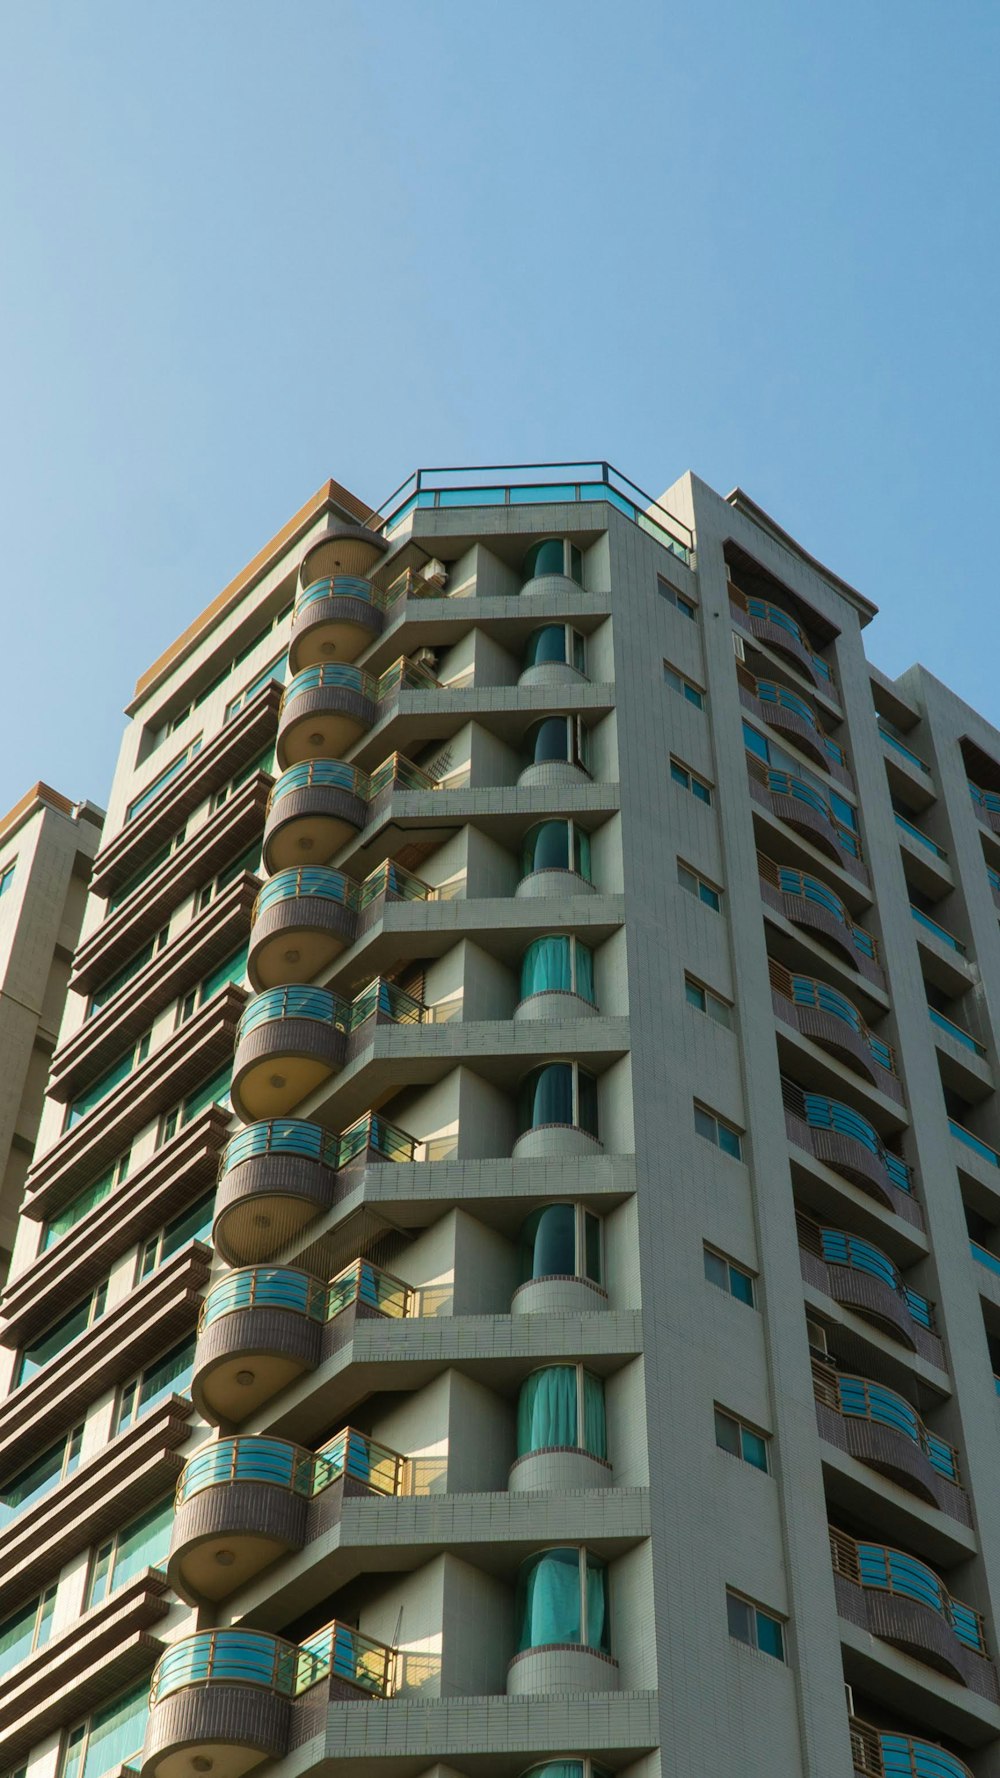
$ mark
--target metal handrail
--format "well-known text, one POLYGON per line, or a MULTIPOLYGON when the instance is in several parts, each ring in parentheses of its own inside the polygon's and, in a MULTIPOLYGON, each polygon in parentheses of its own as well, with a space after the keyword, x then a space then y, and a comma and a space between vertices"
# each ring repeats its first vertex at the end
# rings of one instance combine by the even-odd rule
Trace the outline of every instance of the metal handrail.
POLYGON ((344 873, 327 866, 302 866, 283 869, 265 882, 255 900, 250 920, 255 923, 267 908, 285 901, 303 898, 329 900, 352 909, 358 908, 359 884, 344 873))
POLYGON ((817 1400, 846 1418, 864 1418, 899 1431, 920 1447, 938 1473, 963 1488, 957 1450, 946 1441, 929 1431, 914 1408, 901 1395, 884 1385, 859 1376, 842 1373, 830 1364, 818 1359, 812 1359, 813 1390, 817 1400))
POLYGON ((963 957, 967 954, 967 948, 963 942, 937 922, 910 903, 911 916, 919 923, 963 957))
POLYGON ((363 910, 382 894, 400 900, 434 900, 438 893, 432 886, 415 874, 391 859, 387 859, 364 878, 359 889, 359 909, 363 910))
POLYGON ((894 810, 893 812, 895 824, 944 861, 948 860, 948 853, 927 834, 913 823, 894 810))
POLYGON ((797 1210, 795 1217, 799 1246, 827 1263, 861 1271, 878 1278, 901 1297, 917 1321, 929 1331, 934 1331, 934 1305, 930 1300, 906 1285, 899 1270, 890 1257, 872 1243, 841 1230, 821 1226, 797 1210))
POLYGON ((286 1440, 255 1435, 245 1435, 216 1440, 195 1451, 183 1467, 174 1497, 178 1508, 194 1496, 213 1487, 246 1481, 280 1488, 311 1499, 345 1476, 381 1494, 396 1495, 402 1492, 406 1458, 350 1427, 343 1429, 316 1452, 286 1440))
POLYGON ((438 789, 437 780, 400 752, 393 752, 369 776, 368 800, 372 801, 387 788, 420 789, 438 789))
POLYGON ((785 894, 795 894, 826 908, 849 932, 857 948, 874 961, 878 962, 878 944, 874 935, 854 922, 841 898, 820 879, 792 867, 781 866, 758 850, 757 855, 758 872, 761 879, 785 894))
POLYGON ((832 1130, 853 1138, 875 1155, 900 1189, 912 1194, 912 1176, 909 1168, 902 1158, 889 1150, 872 1124, 853 1108, 823 1095, 804 1090, 795 1082, 782 1076, 782 1098, 786 1110, 815 1129, 832 1130))
POLYGON ((224 1148, 219 1165, 220 1178, 246 1161, 270 1154, 289 1155, 316 1161, 336 1170, 370 1149, 390 1161, 413 1161, 417 1145, 417 1139, 373 1112, 367 1112, 339 1134, 329 1132, 318 1125, 295 1119, 262 1120, 248 1125, 233 1136, 224 1148))
POLYGON ((878 1542, 856 1539, 830 1525, 829 1536, 834 1572, 864 1588, 892 1593, 926 1605, 943 1617, 963 1644, 983 1658, 987 1658, 984 1620, 978 1611, 951 1597, 944 1583, 931 1567, 904 1552, 878 1542))
POLYGON ((799 716, 815 733, 823 745, 824 750, 842 766, 847 767, 847 757, 843 748, 829 736, 816 713, 803 695, 777 680, 760 678, 744 665, 737 663, 737 676, 739 683, 762 705, 774 704, 786 709, 799 716))
POLYGON ((897 1074, 894 1047, 874 1036, 859 1010, 848 997, 821 980, 790 971, 769 957, 768 964, 770 983, 775 992, 797 1005, 812 1006, 842 1020, 858 1033, 871 1051, 875 1061, 888 1072, 897 1074))
POLYGON ((1000 1153, 950 1116, 948 1122, 951 1133, 966 1146, 978 1154, 991 1165, 1000 1167, 1000 1153))
POLYGON ((300 592, 295 602, 292 621, 294 626, 302 613, 309 605, 330 597, 351 597, 376 606, 381 606, 380 596, 369 580, 362 577, 346 575, 327 576, 311 583, 300 592))
POLYGON ((341 760, 317 759, 293 765, 281 774, 272 786, 267 803, 267 812, 287 794, 297 790, 319 787, 343 789, 366 801, 369 795, 369 774, 359 768, 341 760))
POLYGON ((985 1057, 987 1053, 986 1047, 982 1044, 967 1030, 945 1016, 936 1009, 928 1005, 928 1012, 931 1022, 957 1039, 963 1046, 972 1050, 981 1057, 985 1057))
POLYGON ((375 689, 376 701, 380 703, 392 694, 403 689, 415 689, 420 690, 441 689, 441 683, 429 669, 405 656, 400 656, 378 678, 375 689))
POLYGON ((262 1631, 234 1628, 202 1631, 176 1642, 166 1650, 151 1675, 150 1708, 177 1691, 214 1684, 244 1685, 293 1698, 330 1675, 357 1686, 362 1691, 388 1697, 394 1687, 396 1650, 362 1635, 359 1631, 336 1620, 298 1646, 262 1631))
POLYGON ((414 1312, 415 1293, 405 1282, 367 1260, 358 1257, 327 1282, 297 1268, 261 1266, 233 1269, 215 1284, 203 1299, 198 1323, 199 1331, 227 1314, 258 1307, 284 1309, 325 1325, 357 1301, 392 1318, 406 1318, 414 1312))
POLYGON ((892 1731, 881 1731, 852 1715, 849 1722, 854 1769, 859 1778, 973 1778, 971 1771, 961 1760, 937 1744, 892 1731))
POLYGON ((931 768, 928 763, 907 746, 900 737, 881 715, 876 714, 876 723, 880 734, 892 747, 920 769, 928 777, 932 776, 931 768))
POLYGON ((261 1025, 288 1019, 304 1019, 347 1032, 350 1028, 351 1004, 331 990, 306 984, 291 984, 285 986, 266 989, 252 996, 241 1014, 236 1033, 237 1044, 251 1031, 261 1025))
POLYGON ((333 688, 338 688, 354 692, 374 703, 376 695, 376 680, 361 668, 349 663, 329 662, 304 668, 288 682, 283 692, 279 709, 279 720, 293 701, 309 691, 333 688))
POLYGON ((835 683, 831 668, 814 650, 802 626, 786 611, 772 602, 755 595, 745 595, 731 578, 727 581, 730 601, 739 609, 750 615, 784 629, 794 636, 809 657, 820 676, 831 684, 835 683))
POLYGON ((859 836, 855 830, 847 826, 838 819, 826 797, 804 778, 784 768, 767 765, 754 754, 747 750, 746 759, 748 774, 774 795, 784 795, 801 802, 823 816, 834 832, 843 850, 860 861, 863 855, 859 836))
POLYGON ((967 783, 971 797, 974 803, 992 813, 1000 815, 1000 792, 986 790, 967 779, 967 783))

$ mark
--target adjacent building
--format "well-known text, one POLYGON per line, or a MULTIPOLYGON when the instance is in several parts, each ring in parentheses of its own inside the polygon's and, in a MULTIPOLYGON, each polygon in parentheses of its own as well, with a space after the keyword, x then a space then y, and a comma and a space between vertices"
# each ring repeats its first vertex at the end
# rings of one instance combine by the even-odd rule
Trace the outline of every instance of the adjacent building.
POLYGON ((237 1778, 252 1770, 329 1778, 997 1778, 1000 1773, 1000 1113, 1000 732, 919 667, 893 682, 865 658, 870 602, 810 555, 738 489, 725 499, 688 474, 654 502, 605 464, 419 473, 376 509, 330 481, 145 674, 135 687, 2 1300, 0 1395, 0 1769, 30 1778, 237 1778))

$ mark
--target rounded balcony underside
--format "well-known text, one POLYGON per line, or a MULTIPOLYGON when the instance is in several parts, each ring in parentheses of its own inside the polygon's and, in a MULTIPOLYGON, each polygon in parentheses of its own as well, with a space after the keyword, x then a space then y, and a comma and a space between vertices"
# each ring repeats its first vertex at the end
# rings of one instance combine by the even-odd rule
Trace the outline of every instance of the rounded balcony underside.
POLYGON ((288 1116, 309 1094, 343 1067, 346 1048, 346 1034, 332 1025, 309 1019, 291 1017, 275 1019, 256 1027, 237 1040, 231 1094, 234 1109, 246 1123, 288 1116))
POLYGON ((874 1274, 827 1262, 827 1268, 831 1293, 835 1300, 898 1337, 912 1350, 917 1350, 916 1324, 902 1294, 874 1274))
POLYGON ((878 1086, 887 1072, 877 1065, 863 1036, 844 1020, 818 1007, 806 1005, 795 1005, 794 1020, 801 1032, 824 1048, 852 1064, 864 1074, 871 1084, 878 1086))
POLYGON ((338 758, 374 723, 375 705, 372 699, 359 690, 341 686, 321 686, 295 696, 283 711, 279 723, 276 746, 278 764, 282 769, 317 758, 338 758))
POLYGON ((209 1770, 212 1778, 237 1778, 264 1760, 280 1758, 287 1752, 291 1718, 291 1701, 266 1688, 214 1683, 177 1692, 157 1703, 149 1714, 141 1769, 143 1778, 201 1778, 209 1770))
POLYGON ((542 868, 521 878, 515 891, 515 899, 553 897, 561 898, 566 895, 596 894, 595 885, 575 871, 555 868, 542 868))
POLYGON ((607 1293, 601 1286, 589 1279, 573 1275, 546 1275, 530 1279, 521 1284, 514 1293, 511 1303, 512 1316, 535 1313, 589 1313, 600 1312, 608 1307, 607 1293))
POLYGON ((815 668, 810 651, 790 632, 780 625, 772 622, 767 618, 746 614, 743 620, 754 636, 801 667, 812 683, 819 689, 824 688, 828 683, 815 668))
POLYGON ((276 801, 268 813, 265 826, 263 848, 264 862, 269 874, 303 865, 328 863, 337 850, 364 827, 368 814, 367 802, 350 790, 321 785, 311 785, 287 793, 276 801))
POLYGON ((235 1480, 208 1488, 179 1505, 173 1524, 167 1572, 171 1587, 191 1604, 223 1600, 283 1555, 302 1548, 307 1538, 308 1499, 288 1488, 261 1483, 235 1480))
POLYGON ((323 1326, 301 1313, 262 1306, 237 1310, 221 1316, 199 1332, 192 1381, 192 1395, 197 1411, 212 1424, 239 1424, 305 1372, 316 1369, 322 1353, 323 1326))
POLYGON ((342 575, 366 576, 388 549, 388 545, 381 535, 364 525, 341 520, 332 520, 322 534, 308 546, 300 562, 299 583, 304 589, 320 580, 342 575))
POLYGON ((222 1258, 231 1266, 253 1265, 271 1259, 299 1234, 302 1229, 333 1206, 337 1196, 337 1175, 321 1162, 301 1156, 273 1153, 252 1157, 221 1177, 216 1195, 213 1242, 222 1258))
POLYGON ((295 896, 265 908, 251 929, 247 968, 251 983, 257 991, 276 986, 312 982, 340 953, 354 942, 357 925, 356 911, 341 902, 318 896, 295 896))
POLYGON ((384 624, 384 615, 374 604, 356 596, 334 594, 313 601, 294 618, 289 654, 290 671, 293 675, 305 668, 330 662, 352 663, 381 632, 384 624))

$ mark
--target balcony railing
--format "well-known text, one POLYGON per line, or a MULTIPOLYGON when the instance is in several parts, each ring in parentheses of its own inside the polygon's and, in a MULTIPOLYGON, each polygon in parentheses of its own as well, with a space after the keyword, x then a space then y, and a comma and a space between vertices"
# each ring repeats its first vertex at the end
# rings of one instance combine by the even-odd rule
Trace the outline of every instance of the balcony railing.
POLYGON ((843 767, 847 768, 847 759, 843 748, 827 734, 816 713, 803 696, 777 681, 759 678, 744 666, 738 665, 737 676, 740 683, 763 705, 777 705, 796 715, 813 730, 825 753, 843 767))
POLYGON ((838 820, 830 804, 821 792, 802 778, 785 770, 766 765, 749 752, 746 757, 748 774, 771 794, 783 796, 808 807, 823 817, 841 849, 858 861, 862 858, 860 839, 855 831, 838 820))
POLYGON ((906 745, 891 725, 883 717, 877 716, 877 725, 882 738, 910 763, 928 777, 932 776, 930 766, 906 745))
POLYGON ((974 1259, 1000 1277, 1000 1258, 974 1241, 970 1241, 970 1249, 974 1259))
POLYGON ((919 909, 910 904, 911 915, 917 922, 942 942, 961 956, 965 957, 967 953, 966 947, 963 942, 938 923, 931 919, 919 909))
POLYGON ((878 1066, 893 1075, 897 1074, 894 1050, 892 1046, 874 1036, 860 1012, 847 997, 826 983, 806 975, 791 972, 770 958, 768 964, 771 986, 775 992, 796 1005, 815 1008, 842 1021, 861 1037, 878 1066))
POLYGON ((947 861, 948 853, 919 828, 894 810, 894 818, 896 825, 943 861, 947 861))
POLYGON ((900 1551, 878 1543, 857 1540, 831 1526, 829 1532, 834 1571, 863 1588, 890 1592, 927 1606, 945 1619, 961 1642, 981 1657, 986 1657, 986 1643, 982 1617, 976 1610, 952 1598, 938 1575, 924 1563, 900 1551))
POLYGON ((966 1030, 949 1019, 932 1007, 928 1006, 928 1012, 931 1022, 964 1047, 980 1057, 985 1058, 987 1053, 986 1048, 966 1030))
POLYGON ((991 825, 990 817, 995 817, 1000 821, 1000 792, 987 790, 974 784, 971 780, 967 780, 969 792, 977 813, 991 825))
POLYGON ((882 1731, 852 1716, 849 1722, 854 1770, 859 1778, 973 1778, 971 1771, 964 1763, 939 1745, 892 1731, 882 1731))
POLYGON ((928 1431, 917 1413, 904 1398, 885 1386, 857 1376, 846 1375, 815 1359, 812 1366, 815 1398, 844 1417, 865 1419, 888 1427, 904 1435, 923 1451, 933 1468, 947 1480, 962 1486, 957 1451, 946 1441, 928 1431))
POLYGON ((298 1646, 264 1632, 238 1628, 203 1631, 177 1642, 165 1652, 153 1673, 150 1697, 151 1708, 175 1692, 214 1684, 243 1685, 265 1689, 292 1699, 327 1677, 335 1676, 378 1696, 389 1696, 393 1688, 396 1651, 339 1622, 333 1622, 298 1646))
POLYGON ((252 912, 252 922, 256 922, 267 909, 289 900, 312 898, 332 901, 355 910, 359 903, 359 886, 353 879, 330 867, 312 866, 285 869, 267 881, 257 895, 252 912))
POLYGON ((402 1281, 365 1260, 356 1259, 327 1283, 297 1269, 282 1267, 256 1267, 233 1270, 217 1282, 204 1298, 199 1318, 199 1332, 227 1314, 257 1308, 273 1308, 299 1314, 319 1323, 327 1323, 356 1303, 392 1318, 404 1318, 414 1313, 415 1293, 402 1281))
POLYGON ((780 607, 769 601, 753 595, 745 595, 731 579, 728 584, 729 597, 732 603, 749 615, 784 630, 795 639, 809 657, 814 671, 818 676, 830 684, 835 683, 831 668, 813 649, 810 641, 801 625, 780 607))
POLYGON ((237 1027, 237 1043, 258 1026, 284 1020, 306 1019, 331 1026, 348 1034, 355 1032, 368 1019, 376 1015, 393 1023, 434 1022, 434 1010, 394 983, 383 978, 375 978, 350 1002, 327 989, 305 985, 295 985, 264 990, 249 1001, 237 1027))
POLYGON ((285 796, 296 791, 317 788, 330 788, 344 790, 362 800, 368 799, 369 775, 361 769, 339 760, 317 759, 295 765, 283 772, 273 785, 269 794, 267 806, 268 812, 285 796))
POLYGON ((607 501, 682 562, 689 563, 694 545, 693 532, 606 461, 505 465, 424 467, 414 472, 382 505, 381 512, 370 515, 369 524, 389 538, 415 510, 501 505, 510 506, 607 501), (465 477, 476 477, 475 484, 465 482, 465 477))
POLYGON ((815 1129, 833 1131, 858 1141, 881 1162, 893 1184, 906 1193, 913 1194, 912 1172, 902 1158, 888 1150, 877 1132, 869 1121, 851 1107, 822 1095, 806 1091, 790 1080, 782 1079, 782 1097, 786 1110, 815 1129))
POLYGON ((758 872, 764 881, 779 889, 783 894, 796 895, 821 907, 834 917, 850 937, 854 946, 862 955, 877 963, 879 959, 878 944, 875 936, 853 921, 845 905, 836 892, 816 877, 793 868, 779 865, 762 853, 757 852, 758 872))
POLYGON ((1000 1153, 979 1138, 955 1120, 949 1117, 948 1123, 951 1133, 963 1144, 992 1166, 1000 1169, 1000 1153))
POLYGON ((312 1499, 345 1476, 379 1494, 394 1496, 402 1492, 407 1459, 352 1428, 345 1428, 316 1452, 280 1439, 261 1436, 230 1437, 218 1440, 192 1455, 182 1471, 175 1497, 178 1508, 192 1497, 214 1487, 237 1483, 257 1483, 276 1487, 312 1499))
POLYGON ((298 620, 303 611, 313 604, 332 597, 348 597, 378 606, 383 603, 369 580, 359 577, 344 575, 338 575, 321 579, 308 585, 297 597, 294 608, 294 619, 298 620))
POLYGON ((871 1243, 844 1231, 822 1227, 803 1215, 797 1213, 796 1222, 800 1245, 827 1263, 866 1273, 880 1279, 905 1302, 913 1319, 929 1331, 935 1331, 934 1305, 920 1293, 907 1286, 892 1259, 871 1243))

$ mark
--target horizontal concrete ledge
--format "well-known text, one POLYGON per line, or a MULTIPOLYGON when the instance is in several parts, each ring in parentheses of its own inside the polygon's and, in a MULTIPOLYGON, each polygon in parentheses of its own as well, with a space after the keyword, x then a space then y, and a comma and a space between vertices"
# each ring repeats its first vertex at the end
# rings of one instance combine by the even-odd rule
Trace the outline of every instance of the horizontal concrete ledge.
POLYGON ((406 1700, 338 1705, 329 1711, 325 1738, 317 1737, 289 1756, 284 1767, 287 1778, 312 1771, 320 1747, 326 1759, 384 1758, 402 1754, 430 1759, 473 1753, 520 1752, 539 1758, 570 1748, 585 1748, 590 1751, 613 1750, 635 1756, 658 1745, 659 1730, 656 1693, 620 1691, 598 1695, 512 1699, 503 1696, 417 1701, 406 1700))

